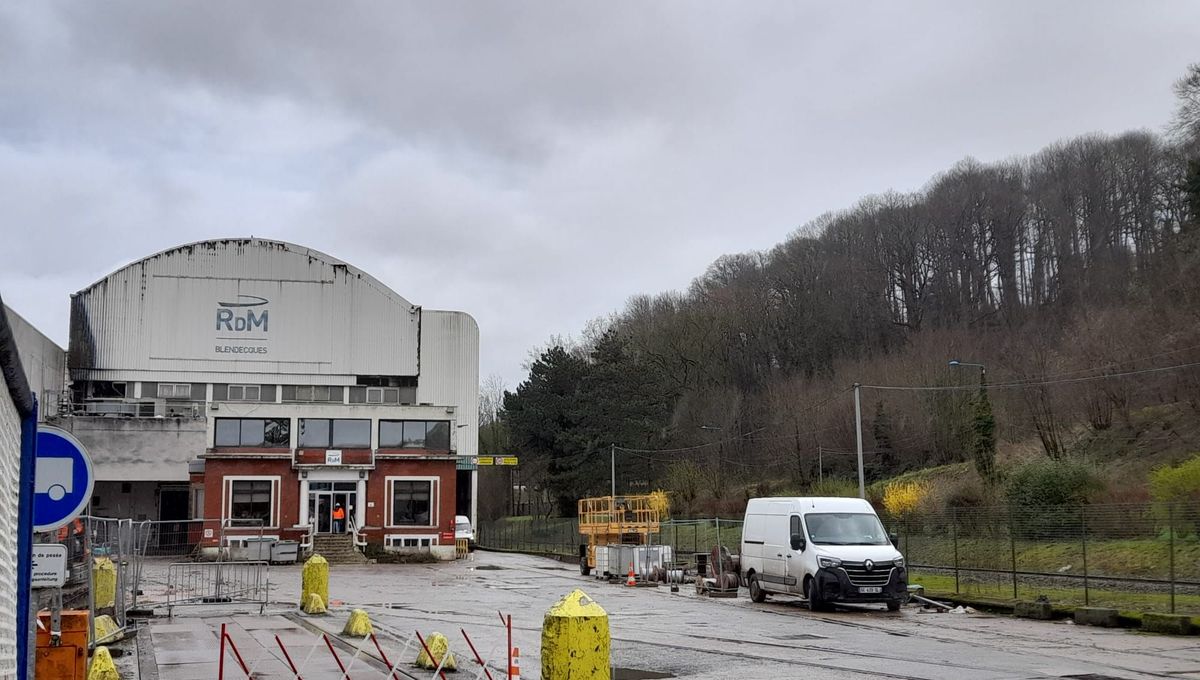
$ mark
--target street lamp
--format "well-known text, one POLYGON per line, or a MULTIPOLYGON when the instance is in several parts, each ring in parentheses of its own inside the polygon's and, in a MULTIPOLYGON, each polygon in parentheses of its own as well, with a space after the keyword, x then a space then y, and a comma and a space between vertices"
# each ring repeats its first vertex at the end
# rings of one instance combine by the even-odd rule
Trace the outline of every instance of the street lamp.
POLYGON ((976 367, 980 369, 981 379, 986 373, 986 366, 980 363, 964 362, 957 359, 953 359, 948 362, 949 367, 976 367))

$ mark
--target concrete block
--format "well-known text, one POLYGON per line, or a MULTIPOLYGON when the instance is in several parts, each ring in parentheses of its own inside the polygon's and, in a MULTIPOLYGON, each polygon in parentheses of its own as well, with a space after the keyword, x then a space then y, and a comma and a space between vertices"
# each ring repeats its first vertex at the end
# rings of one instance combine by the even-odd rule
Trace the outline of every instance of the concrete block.
POLYGON ((364 610, 355 608, 352 612, 342 632, 342 636, 364 638, 372 634, 373 628, 368 616, 364 610))
POLYGON ((1141 629, 1150 632, 1177 635, 1190 635, 1193 628, 1190 617, 1178 615, 1148 613, 1143 615, 1141 629))
POLYGON ((1117 609, 1090 607, 1081 607, 1074 610, 1074 620, 1076 624, 1106 627, 1118 627, 1120 622, 1117 609))
POLYGON ((1016 603, 1014 610, 1014 615, 1021 618, 1026 618, 1040 620, 1051 620, 1053 611, 1050 603, 1037 601, 1033 602, 1021 601, 1016 603))
POLYGON ((608 616, 605 609, 577 588, 553 605, 544 618, 542 634, 541 677, 545 680, 610 680, 611 674, 610 634, 608 616))
POLYGON ((306 561, 302 569, 302 583, 301 608, 309 607, 310 595, 317 595, 322 603, 329 603, 329 566, 327 560, 318 554, 314 555, 306 561))
POLYGON ((428 652, 423 648, 421 648, 415 663, 419 667, 429 670, 436 669, 440 665, 443 670, 456 671, 457 667, 455 658, 449 650, 449 643, 447 637, 438 632, 434 632, 425 641, 428 652))

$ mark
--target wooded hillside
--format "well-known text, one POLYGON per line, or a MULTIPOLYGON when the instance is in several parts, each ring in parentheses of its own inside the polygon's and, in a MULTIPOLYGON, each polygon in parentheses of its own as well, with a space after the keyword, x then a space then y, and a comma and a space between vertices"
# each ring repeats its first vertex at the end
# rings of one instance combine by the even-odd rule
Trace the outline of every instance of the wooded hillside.
MULTIPOLYGON (((1028 455, 1086 459, 1098 432, 1144 436, 1147 409, 1186 409, 1186 419, 1200 415, 1200 352, 1200 66, 1194 66, 1177 86, 1180 108, 1168 136, 1140 130, 1116 136, 1087 135, 1053 144, 1033 155, 990 164, 965 159, 912 194, 886 192, 807 223, 771 251, 722 256, 684 292, 634 297, 622 312, 594 325, 577 344, 549 347, 531 364, 529 378, 509 394, 485 394, 483 449, 520 452, 523 479, 556 499, 565 513, 579 495, 608 492, 610 444, 637 451, 617 450, 619 492, 667 486, 680 504, 721 503, 751 485, 803 488, 818 478, 850 474, 855 433, 850 385, 960 387, 954 390, 863 390, 864 441, 871 480, 926 466, 971 460, 979 435, 979 367, 947 365, 950 359, 985 365, 1001 467, 1028 455)), ((1200 448, 1169 427, 1162 431, 1163 447, 1200 448)))

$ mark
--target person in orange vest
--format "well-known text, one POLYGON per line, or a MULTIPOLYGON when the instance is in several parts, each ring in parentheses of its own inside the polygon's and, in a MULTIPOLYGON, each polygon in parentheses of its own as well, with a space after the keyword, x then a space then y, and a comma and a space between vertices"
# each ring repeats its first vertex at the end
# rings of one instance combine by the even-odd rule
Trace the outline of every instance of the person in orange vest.
POLYGON ((57 535, 58 542, 67 545, 69 550, 69 554, 74 555, 82 552, 83 536, 85 529, 82 520, 77 517, 70 523, 59 528, 57 535))
POLYGON ((346 515, 345 510, 340 503, 335 505, 332 515, 333 523, 333 533, 343 533, 345 530, 345 521, 346 515))

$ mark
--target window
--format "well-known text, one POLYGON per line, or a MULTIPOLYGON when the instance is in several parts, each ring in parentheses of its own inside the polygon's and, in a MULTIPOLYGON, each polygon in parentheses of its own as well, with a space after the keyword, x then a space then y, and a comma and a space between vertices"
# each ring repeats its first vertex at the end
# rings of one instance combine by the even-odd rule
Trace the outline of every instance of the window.
POLYGON ((261 387, 258 385, 228 385, 228 401, 259 401, 261 396, 261 387))
POLYGON ((326 385, 298 385, 296 386, 283 386, 283 401, 290 401, 319 402, 341 401, 341 387, 332 388, 326 385))
POLYGON ((260 520, 265 527, 272 524, 272 500, 273 482, 269 480, 233 480, 231 484, 230 518, 241 520, 260 520))
POLYGON ((299 447, 304 448, 370 448, 371 421, 366 419, 317 419, 308 418, 300 420, 300 430, 299 447))
POLYGON ((159 383, 157 387, 157 398, 190 399, 192 386, 186 383, 159 383))
POLYGON ((385 548, 389 550, 401 551, 422 550, 427 550, 433 546, 438 545, 438 540, 436 536, 419 535, 419 536, 389 535, 385 537, 385 548))
POLYGON ((433 481, 429 480, 392 480, 392 526, 432 526, 432 515, 431 517, 433 481))
POLYGON ((252 419, 218 418, 215 424, 214 447, 271 447, 278 448, 290 446, 290 419, 252 419))
POLYGON ((450 421, 380 421, 379 447, 384 448, 419 448, 431 450, 450 450, 450 421))

